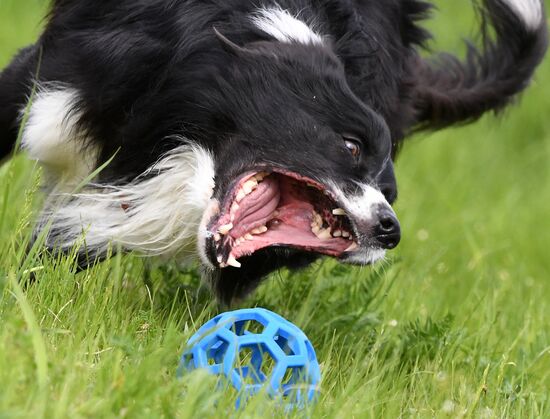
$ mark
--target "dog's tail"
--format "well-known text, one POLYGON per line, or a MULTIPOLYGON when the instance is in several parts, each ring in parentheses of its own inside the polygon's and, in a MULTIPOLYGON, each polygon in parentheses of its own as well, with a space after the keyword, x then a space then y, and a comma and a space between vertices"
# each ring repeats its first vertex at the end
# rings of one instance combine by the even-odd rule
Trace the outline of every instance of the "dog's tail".
POLYGON ((482 17, 482 46, 478 49, 469 44, 466 60, 462 62, 452 55, 442 54, 432 60, 419 60, 416 66, 416 75, 417 85, 414 96, 418 127, 427 129, 440 128, 459 122, 468 122, 479 118, 484 112, 492 110, 498 111, 508 104, 516 95, 528 86, 536 68, 541 61, 547 48, 547 31, 544 7, 541 0, 484 0, 480 6, 482 17))
POLYGON ((0 163, 12 152, 17 140, 21 115, 21 111, 23 110, 32 90, 32 85, 39 61, 39 54, 37 46, 31 46, 20 51, 9 66, 0 73, 0 163))

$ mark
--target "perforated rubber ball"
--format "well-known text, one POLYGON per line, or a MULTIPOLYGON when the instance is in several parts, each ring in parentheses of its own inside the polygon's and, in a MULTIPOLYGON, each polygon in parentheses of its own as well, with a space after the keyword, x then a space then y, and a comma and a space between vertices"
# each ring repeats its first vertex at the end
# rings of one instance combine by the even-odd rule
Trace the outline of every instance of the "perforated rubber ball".
POLYGON ((224 313, 207 322, 189 341, 181 360, 181 368, 185 371, 204 369, 215 375, 223 376, 242 395, 251 396, 263 390, 272 397, 282 397, 293 405, 299 406, 314 400, 319 390, 320 370, 314 349, 307 337, 298 327, 280 316, 266 309, 256 308, 224 313))

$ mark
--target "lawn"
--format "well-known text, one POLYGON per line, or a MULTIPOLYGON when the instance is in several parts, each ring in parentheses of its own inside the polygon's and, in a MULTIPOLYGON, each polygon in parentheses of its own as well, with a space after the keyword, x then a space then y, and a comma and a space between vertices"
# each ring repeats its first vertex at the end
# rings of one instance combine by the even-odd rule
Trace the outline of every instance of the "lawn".
MULTIPOLYGON (((519 417, 550 417, 550 118, 550 59, 539 70, 535 82, 517 105, 498 118, 490 116, 471 126, 412 138, 397 162, 400 198, 396 208, 404 229, 402 245, 378 268, 347 268, 328 260, 298 274, 276 273, 242 307, 262 306, 276 311, 301 327, 313 342, 323 371, 320 400, 306 412, 291 413, 259 396, 236 414, 233 409, 236 394, 216 391, 213 380, 201 373, 175 378, 179 357, 189 336, 218 311, 192 269, 183 273, 172 265, 158 265, 134 256, 117 257, 84 273, 74 274, 72 259, 44 260, 24 253, 40 201, 40 169, 22 155, 0 167, 0 418, 37 417, 275 417, 289 415, 317 417, 519 417), (17 283, 34 272, 41 281, 24 292, 17 283)), ((0 67, 6 64, 14 52, 37 37, 47 3, 37 0, 0 0, 0 67)), ((467 2, 440 2, 439 18, 430 24, 439 41, 434 47, 460 50, 460 39, 475 27, 467 2)))

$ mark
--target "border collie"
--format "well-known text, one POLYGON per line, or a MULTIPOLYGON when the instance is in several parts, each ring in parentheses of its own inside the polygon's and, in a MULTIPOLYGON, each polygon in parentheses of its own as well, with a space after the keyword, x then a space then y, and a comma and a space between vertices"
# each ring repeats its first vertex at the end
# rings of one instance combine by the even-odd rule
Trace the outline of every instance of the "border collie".
POLYGON ((465 61, 444 53, 428 59, 420 54, 430 36, 419 23, 430 14, 431 4, 421 0, 147 0, 114 0, 95 2, 84 0, 54 0, 44 32, 37 43, 22 50, 0 76, 0 160, 13 152, 20 131, 22 149, 45 167, 49 197, 36 228, 37 234, 47 228, 46 247, 52 252, 67 252, 77 247, 82 269, 118 250, 201 262, 206 280, 221 299, 228 302, 253 290, 264 276, 281 267, 304 267, 325 254, 346 263, 366 265, 376 262, 400 242, 400 225, 391 207, 398 194, 392 163, 405 136, 415 129, 434 129, 474 120, 487 111, 500 110, 527 87, 547 48, 547 32, 544 6, 540 0, 484 0, 480 5, 482 28, 479 47, 469 46, 465 61))

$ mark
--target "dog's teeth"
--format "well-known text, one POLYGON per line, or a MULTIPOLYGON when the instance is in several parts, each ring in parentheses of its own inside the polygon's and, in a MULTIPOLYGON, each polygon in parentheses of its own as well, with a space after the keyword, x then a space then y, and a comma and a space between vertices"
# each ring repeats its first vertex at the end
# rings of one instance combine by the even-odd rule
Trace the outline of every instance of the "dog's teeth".
POLYGON ((330 228, 320 230, 317 234, 317 237, 321 240, 323 241, 328 240, 332 237, 330 230, 330 228))
POLYGON ((276 210, 276 212, 275 210, 272 216, 274 217, 274 218, 279 216, 280 214, 280 212, 276 210))
POLYGON ((218 263, 221 265, 223 260, 222 256, 220 254, 217 258, 218 263))
POLYGON ((351 237, 350 236, 350 233, 346 231, 343 231, 342 233, 342 237, 347 238, 351 237))
POLYGON ((257 181, 260 182, 264 180, 268 175, 269 177, 269 173, 265 172, 262 172, 258 173, 254 176, 257 181))
POLYGON ((230 211, 232 212, 230 213, 235 213, 239 210, 240 206, 235 202, 232 206, 230 211))
POLYGON ((243 200, 246 196, 246 195, 245 191, 241 189, 242 190, 239 190, 236 196, 236 201, 239 202, 243 200))
POLYGON ((352 245, 351 245, 344 251, 347 252, 351 252, 355 250, 359 247, 357 243, 353 242, 352 245))
POLYGON ((345 216, 346 214, 345 210, 344 210, 340 208, 337 208, 332 211, 333 216, 334 215, 339 216, 345 216))
POLYGON ((262 234, 268 231, 267 225, 266 227, 265 225, 254 229, 253 231, 252 229, 252 233, 257 235, 262 234))
POLYGON ((268 227, 264 225, 264 226, 259 227, 259 229, 261 233, 262 234, 268 231, 268 227))
POLYGON ((254 229, 251 232, 252 234, 259 235, 264 233, 268 231, 268 230, 267 226, 264 225, 254 229))
POLYGON ((312 229, 311 227, 312 232, 316 235, 318 235, 321 230, 321 229, 318 225, 312 224, 312 229))
POLYGON ((217 232, 214 236, 215 241, 218 242, 221 240, 221 235, 218 233, 217 232))
POLYGON ((255 180, 257 179, 251 179, 244 183, 244 184, 242 187, 242 188, 246 195, 250 194, 258 185, 258 182, 255 180))
POLYGON ((219 266, 221 267, 219 268, 223 268, 222 269, 227 267, 228 265, 226 263, 220 262, 219 266))
POLYGON ((227 235, 233 228, 233 224, 231 223, 224 225, 220 227, 219 226, 218 232, 222 235, 227 235))
POLYGON ((238 262, 233 255, 230 255, 227 262, 228 265, 236 268, 240 268, 242 266, 241 263, 238 262))
POLYGON ((332 233, 332 236, 337 238, 342 237, 343 233, 341 230, 337 230, 332 233))
POLYGON ((252 240, 254 239, 252 235, 253 234, 248 233, 243 237, 247 240, 252 240))
POLYGON ((319 214, 315 212, 313 214, 313 221, 316 225, 321 226, 322 226, 323 222, 323 219, 320 214, 319 214))

